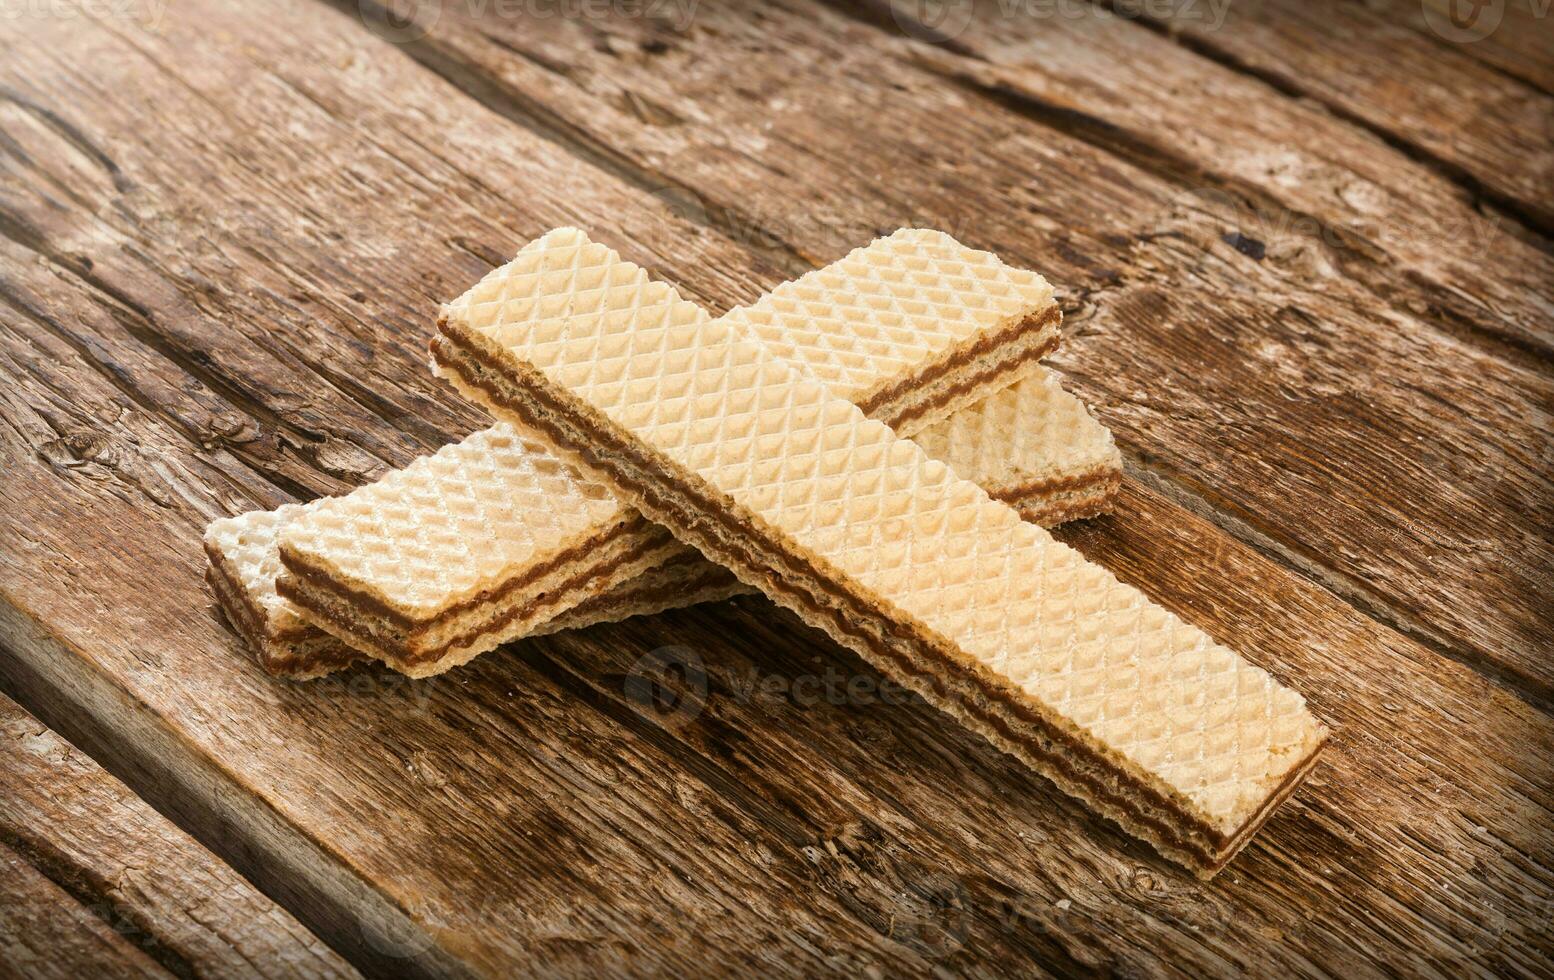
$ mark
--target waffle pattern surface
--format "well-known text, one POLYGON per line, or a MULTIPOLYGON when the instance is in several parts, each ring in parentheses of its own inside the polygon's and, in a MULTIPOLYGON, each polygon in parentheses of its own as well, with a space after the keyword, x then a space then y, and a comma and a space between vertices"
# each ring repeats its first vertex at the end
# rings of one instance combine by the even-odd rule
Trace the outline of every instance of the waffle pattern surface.
MULTIPOLYGON (((832 389, 837 396, 864 406, 895 386, 924 380, 933 370, 996 331, 1052 304, 1054 290, 1040 274, 1006 265, 993 254, 968 248, 940 231, 904 229, 856 250, 834 263, 779 286, 753 304, 730 311, 728 321, 832 389)), ((673 290, 578 230, 563 227, 527 245, 511 263, 496 270, 444 309, 442 314, 478 328, 612 310, 628 313, 664 300, 673 290)))
MULTIPOLYGON (((824 629, 820 605, 855 600, 882 614, 881 632, 915 631, 943 658, 946 671, 969 670, 992 696, 1012 695, 1072 741, 1083 765, 1123 772, 1209 830, 1219 846, 1233 840, 1313 757, 1326 735, 1299 695, 1020 517, 977 487, 739 333, 731 320, 708 321, 693 305, 666 297, 626 317, 589 315, 516 323, 490 317, 472 332, 450 322, 444 333, 508 381, 497 410, 523 406, 522 415, 607 475, 618 490, 705 551, 725 557, 751 544, 768 552, 735 572, 824 629)), ((878 663, 878 651, 844 630, 832 634, 878 663)), ((1048 771, 1057 782, 1091 801, 1071 776, 1048 771)), ((1173 844, 1124 819, 1123 825, 1167 848, 1173 844)), ((949 704, 963 718, 975 708, 949 704)))
POLYGON ((276 545, 281 531, 303 511, 303 505, 289 504, 272 511, 254 511, 212 522, 207 528, 204 537, 205 543, 223 555, 239 585, 252 597, 254 606, 262 613, 273 634, 294 633, 307 625, 292 607, 275 592, 274 585, 280 566, 276 545))
POLYGON ((962 411, 927 427, 912 437, 928 455, 949 465, 959 476, 976 483, 995 496, 1045 482, 1068 479, 1072 474, 1119 470, 1122 462, 1111 432, 1095 420, 1083 403, 1064 390, 1056 372, 1039 367, 1009 387, 980 400, 975 411, 962 411))
MULTIPOLYGON (((352 493, 311 507, 285 534, 283 547, 292 559, 381 603, 406 620, 425 621, 451 606, 471 603, 531 567, 609 526, 635 517, 601 486, 582 477, 537 442, 494 428, 352 493)), ((828 295, 832 300, 831 325, 841 336, 804 335, 784 349, 802 364, 847 392, 882 390, 913 379, 912 371, 944 366, 945 354, 973 344, 1038 308, 1052 308, 1050 287, 1036 274, 1011 269, 989 254, 968 249, 937 233, 903 232, 858 250, 839 262, 784 286, 736 314, 754 331, 777 331, 797 309, 815 309, 828 295), (925 285, 941 265, 956 290, 925 285)), ((490 273, 445 309, 443 315, 474 323, 544 322, 583 315, 627 320, 666 302, 684 303, 673 288, 574 229, 559 229, 525 247, 512 262, 490 273)), ((700 308, 685 303, 687 314, 706 319, 700 308)))
POLYGON ((332 572, 346 583, 382 597, 406 616, 423 619, 500 587, 518 570, 550 557, 631 515, 604 487, 579 475, 545 446, 508 425, 499 423, 346 495, 316 502, 285 531, 286 545, 303 554, 327 556, 332 572))
POLYGON ((305 510, 303 505, 289 504, 272 511, 254 511, 212 522, 205 531, 204 542, 211 563, 212 583, 230 621, 256 649, 262 666, 274 673, 327 673, 359 659, 352 651, 306 622, 291 603, 277 593, 275 585, 280 566, 278 543, 281 532, 305 510))

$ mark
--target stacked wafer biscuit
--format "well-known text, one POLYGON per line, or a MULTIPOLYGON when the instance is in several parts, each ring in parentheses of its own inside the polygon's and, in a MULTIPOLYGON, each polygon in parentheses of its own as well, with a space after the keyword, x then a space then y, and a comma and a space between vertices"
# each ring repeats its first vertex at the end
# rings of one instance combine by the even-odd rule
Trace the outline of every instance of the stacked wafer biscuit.
POLYGON ((432 350, 439 370, 497 414, 538 430, 584 471, 705 555, 1158 849, 1206 877, 1224 866, 1312 766, 1327 735, 1297 694, 1023 519, 1019 514, 751 338, 747 309, 712 320, 678 297, 655 295, 630 314, 510 318, 498 303, 445 309, 432 350))
POLYGON ((574 229, 542 237, 442 311, 432 348, 436 370, 502 421, 345 497, 218 522, 206 534, 214 588, 229 616, 273 672, 314 677, 363 656, 417 676, 443 671, 507 640, 757 589, 1171 858, 1207 878, 1230 860, 1311 768, 1328 735, 1295 692, 1056 541, 1041 526, 1104 511, 1120 479, 1120 460, 1109 434, 1035 361, 1057 343, 1058 312, 1046 282, 933 231, 900 231, 717 319, 574 229))
MULTIPOLYGON (((308 678, 349 663, 351 649, 417 677, 442 672, 510 639, 716 599, 747 590, 727 570, 707 562, 559 460, 541 438, 499 424, 342 498, 218 521, 206 535, 214 585, 230 618, 275 673, 308 678)), ((1100 512, 1116 488, 1121 461, 1109 433, 1035 361, 1057 343, 1058 311, 1046 281, 934 232, 901 232, 857 250, 838 262, 780 287, 743 311, 747 330, 795 366, 889 422, 918 427, 924 441, 939 440, 994 493, 1007 494, 1033 521, 1050 522, 1100 512)), ((576 231, 563 229, 532 243, 510 264, 449 305, 450 311, 499 309, 508 320, 545 320, 561 314, 635 315, 645 304, 677 298, 672 289, 576 231)))

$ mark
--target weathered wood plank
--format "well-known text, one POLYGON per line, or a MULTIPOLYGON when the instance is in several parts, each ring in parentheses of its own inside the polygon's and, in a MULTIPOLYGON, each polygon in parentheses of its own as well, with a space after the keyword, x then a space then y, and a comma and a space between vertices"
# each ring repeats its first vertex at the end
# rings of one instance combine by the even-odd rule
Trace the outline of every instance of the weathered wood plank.
POLYGON ((72 980, 84 976, 167 978, 173 976, 85 908, 5 845, 0 843, 0 976, 22 980, 72 980))
MULTIPOLYGON (((362 675, 337 688, 268 689, 231 638, 174 608, 195 598, 196 570, 176 556, 134 566, 168 584, 158 617, 137 630, 116 674, 177 657, 188 678, 160 677, 154 702, 199 696, 201 716, 173 715, 174 727, 245 763, 241 791, 178 801, 242 836, 251 829, 233 812, 257 792, 361 863, 460 955, 591 968, 655 960, 655 944, 619 938, 654 934, 693 958, 715 955, 682 931, 716 928, 728 967, 770 945, 774 971, 938 962, 974 967, 981 956, 1049 965, 1217 971, 1254 963, 1334 970, 1371 961, 1424 970, 1433 962, 1535 971, 1540 916, 1551 898, 1545 753, 1554 747, 1547 720, 1459 667, 1446 666, 1242 549, 1166 504, 1130 496, 1119 536, 1092 530, 1077 543, 1129 572, 1128 551, 1153 589, 1172 571, 1202 590, 1184 612, 1220 633, 1233 629, 1279 672, 1318 694, 1318 709, 1340 726, 1342 750, 1272 831, 1227 877, 1205 888, 1189 882, 1119 835, 1099 830, 1079 809, 922 707, 870 703, 877 684, 861 665, 757 608, 644 622, 526 646, 439 689, 401 687, 362 675), (708 706, 687 724, 641 717, 625 679, 666 640, 689 647, 712 675, 708 706), (827 675, 866 684, 839 704, 805 699, 827 675), (794 893, 842 903, 820 920, 788 906, 794 893), (724 893, 712 922, 697 916, 712 882, 724 893), (889 957, 872 934, 927 959, 889 957), (313 746, 323 738, 348 765, 330 765, 313 746), (211 728, 237 711, 264 723, 211 728), (795 935, 824 953, 817 961, 791 948, 795 935), (616 911, 602 921, 578 909, 591 901, 616 911), (746 914, 779 924, 754 933, 746 914), (1287 600, 1270 611, 1269 590, 1287 600)), ((122 724, 111 698, 48 705, 68 717, 73 706, 122 724)), ((148 614, 137 602, 94 595, 118 623, 148 614)), ((106 750, 120 757, 148 743, 136 732, 106 750)))
MULTIPOLYGON (((1498 7, 1498 21, 1471 24, 1467 34, 1442 28, 1436 15, 1445 8, 1444 0, 1430 0, 1429 4, 1414 5, 1402 0, 1376 0, 1376 6, 1396 16, 1399 21, 1430 38, 1439 39, 1445 35, 1466 40, 1451 41, 1473 57, 1509 75, 1554 95, 1554 9, 1547 0, 1507 0, 1502 4, 1483 4, 1480 12, 1493 15, 1498 7)), ((1445 22, 1456 28, 1449 16, 1445 22)))
MULTIPOLYGON (((1554 703, 1553 626, 1538 610, 1539 584, 1554 565, 1548 419, 1554 388, 1546 368, 1554 259, 1480 217, 1450 182, 1366 134, 1124 22, 1103 37, 1060 17, 1037 58, 1003 67, 859 24, 801 0, 749 9, 701 6, 687 31, 632 17, 549 18, 451 7, 411 53, 510 117, 589 153, 624 155, 683 212, 745 240, 776 241, 810 257, 836 253, 879 228, 932 224, 1047 272, 1069 293, 1070 351, 1055 358, 1133 453, 1229 530, 1409 633, 1502 677, 1544 705, 1554 703), (1119 47, 1139 74, 1105 70, 1119 47), (1445 247, 1471 229, 1474 248, 1445 247)), ((983 36, 974 21, 958 37, 967 45, 983 36)))
MULTIPOLYGON (((266 323, 249 284, 297 281, 277 319, 287 352, 311 372, 330 356, 302 322, 361 336, 360 364, 333 364, 332 377, 374 371, 372 388, 417 391, 424 292, 452 292, 533 229, 565 219, 612 229, 627 251, 725 303, 776 274, 711 231, 698 235, 650 193, 632 189, 472 105, 343 18, 305 6, 283 6, 288 33, 269 32, 278 11, 208 7, 199 23, 169 22, 165 36, 122 35, 79 23, 11 56, 17 84, 99 146, 137 191, 111 194, 89 224, 22 203, 44 239, 8 243, 0 370, 12 383, 0 404, 0 633, 18 656, 0 661, 0 676, 47 720, 101 757, 353 958, 381 969, 453 972, 755 969, 775 974, 946 969, 980 976, 1013 970, 1223 973, 1542 971, 1540 930, 1550 899, 1551 720, 1483 678, 1403 637, 1158 495, 1132 487, 1123 516, 1091 526, 1076 543, 1306 692, 1340 733, 1332 759, 1232 870, 1206 887, 1187 880, 922 706, 810 699, 797 677, 877 678, 754 601, 534 642, 427 685, 360 673, 334 684, 281 685, 264 678, 206 608, 196 536, 208 510, 278 492, 220 440, 205 446, 125 363, 137 346, 115 333, 115 307, 63 257, 85 254, 94 274, 131 298, 199 296, 182 329, 217 346, 266 323), (663 717, 632 699, 626 680, 665 643, 689 647, 709 671, 709 700, 695 718, 663 717), (308 171, 293 181, 266 160, 288 131, 306 134, 308 171), (183 209, 221 234, 203 242, 176 213, 183 209), (370 312, 337 300, 355 290, 374 298, 370 312), (177 120, 168 135, 146 133, 162 114, 177 120), (56 323, 92 340, 70 346, 56 323), (499 205, 510 228, 479 216, 499 205), (777 682, 751 695, 750 674, 777 682), (117 337, 123 360, 98 355, 117 337)), ((359 395, 317 383, 286 404, 264 376, 229 411, 330 414, 359 395)), ((451 397, 426 387, 432 429, 466 422, 451 397)), ((392 446, 402 420, 365 418, 376 445, 392 446)), ((32 173, 54 174, 59 161, 37 152, 32 173)))
MULTIPOLYGON (((788 0, 754 13, 734 4, 698 9, 682 33, 652 18, 626 16, 542 17, 496 6, 451 7, 423 40, 404 46, 481 97, 577 143, 591 134, 662 183, 690 180, 691 148, 744 176, 769 167, 790 182, 836 183, 833 164, 818 173, 787 172, 807 155, 824 159, 831 143, 880 137, 888 143, 851 160, 853 170, 902 182, 890 202, 903 215, 929 216, 937 202, 903 198, 910 181, 936 177, 989 203, 983 186, 1009 144, 1047 142, 1011 195, 1034 186, 1053 197, 1081 192, 1039 183, 1041 161, 1073 148, 1072 182, 1090 183, 1088 143, 1147 172, 1135 199, 1116 187, 1084 188, 1089 195, 1117 206, 1147 204, 1157 188, 1209 208, 1201 197, 1227 193, 1264 239, 1289 238, 1310 253, 1288 272, 1358 280, 1422 327, 1500 338, 1546 357, 1554 354, 1548 252, 1516 238, 1451 181, 1353 126, 1187 51, 1134 22, 1105 17, 1003 18, 999 0, 951 5, 972 15, 949 46, 915 43, 881 0, 837 1, 836 10, 884 29, 879 37, 846 26, 811 0, 788 0), (926 155, 910 133, 872 120, 814 142, 822 123, 888 93, 901 94, 890 122, 955 140, 953 150, 974 156, 977 166, 926 155), (923 92, 935 74, 957 76, 1030 118, 1022 125, 983 101, 923 92), (1019 64, 1046 86, 1008 84, 1009 75, 978 71, 985 56, 1039 54, 1019 64), (951 106, 970 116, 959 129, 927 112, 951 106), (907 150, 924 175, 893 164, 907 150), (865 73, 879 62, 889 86, 865 73), (887 64, 907 61, 923 71, 887 64)), ((760 194, 733 213, 770 222, 745 228, 807 249, 822 231, 834 243, 873 227, 834 186, 805 213, 760 194)), ((1078 209, 1065 227, 1092 230, 1092 215, 1078 209)))
MULTIPOLYGON (((8 850, 7 862, 22 881, 40 876, 58 892, 46 917, 63 931, 46 964, 64 975, 91 975, 90 964, 79 961, 74 948, 98 949, 103 927, 173 975, 224 977, 355 977, 357 972, 234 872, 87 757, 0 694, 0 841, 8 850)), ((31 927, 0 929, 7 938, 48 953, 49 947, 31 927)))
MULTIPOLYGON (((1220 6, 1198 3, 1143 7, 1121 4, 1119 9, 1165 14, 1157 23, 1196 52, 1256 76, 1292 96, 1312 99, 1464 179, 1470 188, 1547 237, 1554 228, 1554 95, 1475 58, 1474 47, 1495 34, 1525 31, 1542 38, 1545 63, 1554 65, 1554 23, 1514 4, 1459 5, 1460 10, 1487 18, 1473 27, 1459 27, 1425 3, 1391 0, 1363 3, 1300 3, 1289 0, 1239 0, 1220 6)), ((1077 23, 1092 22, 1125 44, 1113 52, 1120 63, 1129 64, 1136 47, 1127 43, 1130 32, 1101 26, 1100 18, 1081 18, 1056 25, 1032 18, 1008 18, 997 26, 1020 38, 1048 32, 1066 37, 1077 23)), ((1311 132, 1314 151, 1329 153, 1322 129, 1311 132)), ((1105 73, 1143 79, 1146 73, 1105 73)))

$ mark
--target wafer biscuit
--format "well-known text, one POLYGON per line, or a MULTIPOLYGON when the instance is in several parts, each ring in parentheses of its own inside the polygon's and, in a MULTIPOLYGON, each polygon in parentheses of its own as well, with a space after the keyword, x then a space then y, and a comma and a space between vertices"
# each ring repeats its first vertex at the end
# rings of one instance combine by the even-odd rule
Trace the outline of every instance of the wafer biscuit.
MULTIPOLYGON (((1110 431, 1096 421, 1082 402, 1064 390, 1056 372, 1038 366, 1014 384, 919 430, 912 438, 932 458, 948 464, 959 475, 979 484, 995 498, 1011 504, 1025 519, 1047 528, 1107 512, 1120 486, 1123 460, 1110 431)), ((727 598, 751 590, 717 565, 683 556, 673 568, 649 572, 568 614, 582 626, 727 598)))
POLYGON ((709 557, 1159 850, 1206 878, 1222 867, 1311 768, 1327 735, 1299 695, 1083 557, 833 393, 745 337, 742 310, 710 322, 692 304, 666 301, 625 316, 583 315, 543 321, 444 317, 433 349, 439 364, 494 411, 542 431, 579 466, 709 557))
POLYGON ((948 464, 959 475, 980 485, 993 497, 1010 504, 1028 520, 1047 527, 1105 512, 1116 493, 1122 476, 1122 459, 1110 431, 1095 421, 1084 404, 1063 389, 1055 372, 1039 367, 1013 385, 978 402, 975 411, 961 411, 916 433, 913 438, 929 456, 948 464))
MULTIPOLYGON (((919 432, 914 438, 930 454, 1017 508, 1026 519, 1048 526, 1105 512, 1120 482, 1121 461, 1110 432, 1093 419, 1080 401, 1062 390, 1055 373, 1039 367, 1031 375, 919 432)), ((211 585, 234 627, 249 642, 266 670, 304 680, 348 666, 357 655, 340 641, 300 617, 295 606, 276 591, 275 579, 280 567, 278 544, 281 529, 306 508, 289 504, 275 511, 254 512, 213 523, 206 535, 211 585)), ((726 571, 687 549, 663 565, 587 599, 550 621, 535 625, 530 635, 583 627, 721 599, 751 591, 726 571)), ((477 469, 466 472, 473 497, 500 499, 500 481, 486 481, 477 469)), ((474 449, 501 429, 473 435, 465 443, 474 449)), ((429 534, 440 524, 435 510, 422 517, 429 534)))
MULTIPOLYGON (((545 621, 581 603, 607 619, 637 611, 684 602, 728 592, 726 581, 676 595, 671 581, 648 579, 636 595, 606 599, 611 589, 676 554, 669 534, 613 500, 607 491, 561 466, 537 443, 508 438, 505 462, 493 467, 460 444, 351 494, 313 506, 282 535, 280 592, 318 626, 414 677, 440 672, 508 640, 536 632, 545 621)), ((1059 314, 1046 281, 932 231, 903 231, 855 251, 832 265, 785 284, 742 311, 744 326, 837 391, 886 413, 928 420, 1011 382, 1056 344, 1059 314)), ((560 229, 533 243, 446 308, 446 315, 542 321, 560 316, 634 314, 645 305, 681 301, 673 289, 572 229, 560 229)), ((683 578, 690 585, 719 577, 704 568, 683 578)))
POLYGON ((255 511, 211 522, 203 535, 208 561, 207 578, 231 626, 253 648, 262 667, 270 673, 309 680, 343 668, 362 657, 355 650, 303 620, 294 606, 276 592, 275 583, 280 569, 278 541, 281 530, 302 512, 303 505, 291 504, 272 511, 255 511))

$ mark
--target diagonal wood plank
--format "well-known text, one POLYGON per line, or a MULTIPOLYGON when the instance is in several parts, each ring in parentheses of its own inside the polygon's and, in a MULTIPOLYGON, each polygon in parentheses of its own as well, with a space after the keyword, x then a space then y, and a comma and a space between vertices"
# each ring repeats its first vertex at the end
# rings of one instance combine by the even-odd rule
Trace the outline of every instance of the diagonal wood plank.
MULTIPOLYGON (((50 924, 66 927, 54 946, 36 926, 22 927, 12 918, 2 931, 11 940, 44 954, 44 961, 21 964, 0 950, 0 963, 9 962, 36 976, 42 966, 66 976, 91 975, 93 967, 82 959, 100 947, 124 944, 145 955, 169 975, 251 977, 355 977, 357 973, 284 912, 88 758, 0 694, 0 841, 11 861, 24 861, 28 867, 12 869, 22 879, 39 876, 59 890, 37 887, 34 893, 53 896, 40 912, 50 924), (104 930, 116 938, 111 943, 97 941, 104 930)), ((103 975, 121 975, 119 968, 103 968, 103 975)))
MULTIPOLYGON (((879 680, 755 602, 528 643, 429 686, 359 673, 332 685, 284 686, 265 679, 207 610, 196 537, 207 512, 279 492, 223 442, 202 443, 129 357, 155 334, 118 339, 123 357, 102 356, 121 311, 81 270, 130 297, 199 296, 187 334, 219 344, 265 323, 248 290, 291 279, 289 320, 363 338, 360 364, 332 365, 335 377, 374 370, 374 388, 416 391, 423 293, 467 281, 526 234, 562 219, 616 230, 623 248, 725 303, 773 279, 781 250, 760 242, 756 261, 714 233, 696 233, 650 193, 629 187, 473 105, 344 18, 310 6, 284 6, 287 35, 267 31, 276 12, 210 6, 158 36, 76 22, 36 45, 9 45, 14 84, 101 149, 136 190, 106 195, 99 224, 23 209, 43 240, 12 237, 6 248, 0 502, 0 633, 17 656, 0 661, 0 677, 44 718, 90 748, 357 961, 382 971, 459 972, 746 969, 776 974, 913 970, 1115 972, 1538 970, 1538 932, 1549 902, 1550 719, 1466 669, 1389 630, 1160 496, 1135 486, 1122 516, 1083 532, 1079 545, 1305 691, 1341 732, 1334 759, 1230 874, 1205 887, 1186 880, 921 706, 809 697, 800 677, 879 680), (706 704, 693 718, 663 717, 632 698, 642 659, 669 643, 690 647, 710 675, 706 704), (301 133, 311 168, 293 179, 263 162, 301 133), (166 139, 146 136, 159 113, 179 123, 166 139), (355 290, 374 299, 370 313, 338 301, 355 290)), ((361 399, 332 383, 313 384, 290 406, 265 382, 227 410, 330 414, 361 399)), ((329 349, 300 329, 284 348, 315 372, 329 349)), ((426 387, 434 427, 465 422, 448 397, 426 387)), ((58 147, 29 156, 44 181, 76 158, 58 147)), ((400 419, 363 419, 377 445, 392 446, 400 419)), ((153 324, 186 308, 146 306, 153 324)))
MULTIPOLYGON (((786 170, 789 155, 826 153, 826 142, 808 145, 822 123, 887 94, 871 90, 870 64, 887 73, 902 122, 958 102, 951 93, 923 95, 933 76, 957 75, 1036 124, 1021 126, 978 99, 959 132, 946 121, 918 120, 920 130, 958 139, 946 148, 979 155, 1022 138, 1049 144, 1032 162, 1084 143, 1125 159, 1186 200, 1227 193, 1267 238, 1293 235, 1315 253, 1288 272, 1358 280, 1421 326, 1508 343, 1545 363, 1554 352, 1548 252, 1517 237, 1448 179, 1321 109, 1281 98, 1265 84, 1207 61, 1134 22, 1099 16, 1004 17, 999 0, 961 5, 953 44, 917 43, 885 0, 838 2, 836 11, 881 28, 882 38, 851 29, 812 0, 788 0, 755 13, 737 5, 696 8, 686 23, 617 15, 574 17, 525 16, 524 8, 449 4, 424 38, 400 45, 483 100, 552 136, 630 161, 660 186, 690 179, 675 169, 692 133, 711 162, 746 171, 769 166, 795 182, 807 175, 786 170), (1028 85, 1009 84, 1009 74, 978 72, 983 54, 968 47, 981 38, 989 56, 1031 50, 1028 85), (728 43, 751 55, 751 64, 714 54, 728 43), (1138 73, 1107 71, 1118 56, 1138 73), (788 68, 788 75, 756 75, 769 64, 788 68), (1168 99, 1159 95, 1161 79, 1173 80, 1168 99), (785 134, 797 144, 791 150, 770 136, 785 134), (594 101, 579 104, 579 88, 594 101)), ((819 214, 782 213, 773 200, 745 200, 749 237, 773 236, 803 249, 803 228, 839 239, 860 219, 844 210, 833 188, 819 214)), ((888 144, 852 160, 853 168, 878 174, 893 158, 888 144)), ((963 161, 957 171, 941 163, 932 172, 977 182, 982 172, 963 161)), ((867 132, 912 147, 912 134, 882 126, 867 132)), ((857 125, 829 139, 860 138, 857 125)), ((900 187, 891 202, 904 211, 900 187)), ((912 176, 897 167, 894 181, 912 176)))
POLYGON ((0 970, 8 976, 35 978, 39 980, 67 980, 86 975, 125 977, 170 978, 174 976, 117 932, 74 901, 70 895, 30 865, 10 848, 0 843, 0 970))
MULTIPOLYGON (((1374 6, 1432 40, 1446 40, 1474 58, 1510 76, 1524 81, 1547 93, 1554 94, 1554 60, 1548 56, 1554 41, 1554 7, 1546 0, 1512 0, 1481 5, 1491 19, 1472 23, 1464 33, 1453 20, 1443 0, 1433 0, 1415 5, 1402 0, 1378 0, 1374 6), (1448 13, 1443 24, 1440 13, 1448 13), (1498 9, 1498 19, 1492 15, 1498 9)), ((1467 23, 1466 14, 1459 12, 1458 19, 1467 23)))
MULTIPOLYGON (((1068 20, 1037 58, 1007 68, 863 25, 802 0, 751 9, 700 7, 688 30, 635 17, 525 18, 519 11, 449 6, 427 37, 401 47, 496 110, 588 156, 628 157, 640 179, 683 213, 744 241, 779 242, 808 257, 834 253, 884 227, 933 224, 1043 270, 1069 293, 1070 352, 1057 357, 1135 456, 1173 484, 1180 499, 1387 622, 1504 680, 1545 706, 1554 703, 1554 667, 1543 654, 1554 635, 1538 608, 1539 583, 1554 565, 1547 425, 1554 389, 1546 364, 1554 259, 1478 216, 1449 182, 1368 135, 1126 23, 1119 40, 1068 20), (1120 42, 1143 72, 1106 90, 1099 71, 1120 42), (1467 227, 1478 237, 1467 252, 1440 248, 1467 227), (1149 94, 1162 76, 1184 93, 1166 101, 1149 94), (1192 154, 1165 150, 1189 140, 1192 154)), ((958 37, 979 38, 975 20, 958 37)))
MULTIPOLYGON (((1448 4, 1381 0, 1371 3, 1302 4, 1285 0, 1239 0, 1214 10, 1210 4, 1161 5, 1147 11, 1165 16, 1138 21, 1158 25, 1195 52, 1259 78, 1294 97, 1310 99, 1463 179, 1472 190, 1546 237, 1554 230, 1554 95, 1478 59, 1475 48, 1497 35, 1522 33, 1541 40, 1547 62, 1554 43, 1554 20, 1535 16, 1525 4, 1485 4, 1482 24, 1460 28, 1444 13, 1448 4)), ((1036 55, 1023 41, 1054 25, 1012 15, 997 25, 1012 44, 995 46, 1001 62, 1022 49, 1036 55)), ((1066 37, 1075 22, 1069 21, 1049 33, 1066 37)), ((1126 61, 1138 48, 1129 43, 1117 56, 1126 61)), ((1102 23, 1099 18, 1078 18, 1078 22, 1102 23)), ((1122 31, 1119 39, 1127 43, 1132 32, 1122 31)))

